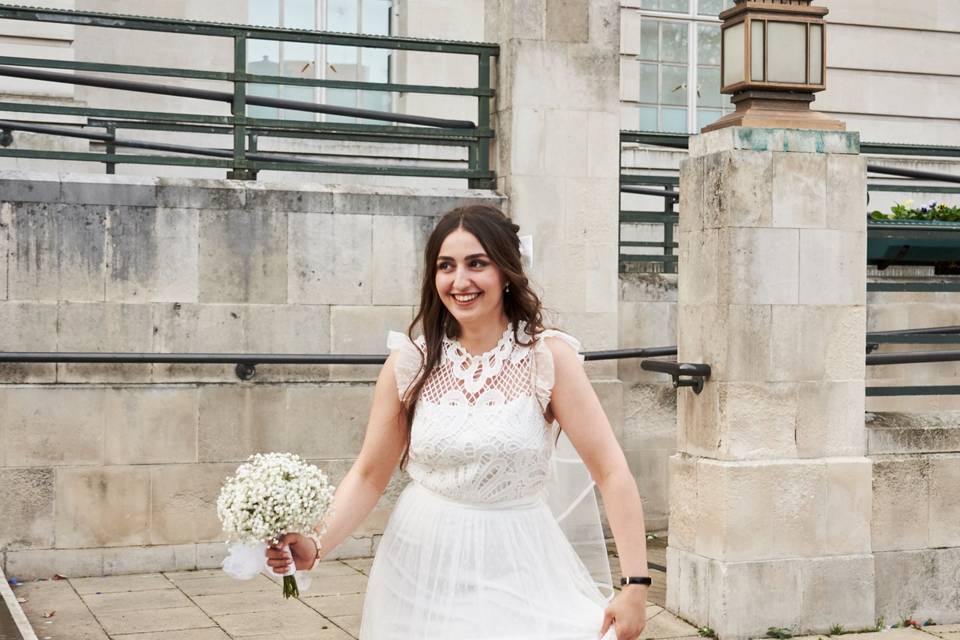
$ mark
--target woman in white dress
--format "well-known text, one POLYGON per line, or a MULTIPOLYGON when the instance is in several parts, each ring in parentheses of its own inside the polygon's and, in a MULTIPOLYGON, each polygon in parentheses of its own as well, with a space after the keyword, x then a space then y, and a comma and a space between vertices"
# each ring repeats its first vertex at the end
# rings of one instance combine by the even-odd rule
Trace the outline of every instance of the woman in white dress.
POLYGON ((427 243, 420 309, 409 330, 422 325, 424 335, 417 338, 393 332, 387 337, 390 354, 379 376, 361 454, 337 488, 332 513, 318 534, 289 534, 266 553, 275 573, 285 573, 292 559, 298 569, 308 569, 355 530, 377 503, 399 462, 412 478, 395 505, 370 571, 360 631, 363 640, 635 640, 644 628, 648 577, 642 507, 635 481, 578 356, 579 343, 569 335, 542 327, 540 302, 523 272, 517 227, 497 208, 478 204, 453 210, 440 219, 427 243), (600 490, 617 547, 622 575, 635 578, 613 598, 604 594, 557 521, 566 517, 550 510, 548 492, 557 490, 555 449, 561 427, 600 490))

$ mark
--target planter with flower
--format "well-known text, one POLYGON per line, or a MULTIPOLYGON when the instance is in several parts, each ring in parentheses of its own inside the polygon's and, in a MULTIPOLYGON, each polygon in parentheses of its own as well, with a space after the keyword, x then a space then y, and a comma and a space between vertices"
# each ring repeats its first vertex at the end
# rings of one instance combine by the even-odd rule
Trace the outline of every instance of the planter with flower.
POLYGON ((912 201, 907 200, 893 206, 889 215, 876 210, 868 215, 868 263, 875 265, 881 270, 891 265, 933 266, 937 274, 960 274, 960 207, 934 202, 922 207, 915 207, 912 201))

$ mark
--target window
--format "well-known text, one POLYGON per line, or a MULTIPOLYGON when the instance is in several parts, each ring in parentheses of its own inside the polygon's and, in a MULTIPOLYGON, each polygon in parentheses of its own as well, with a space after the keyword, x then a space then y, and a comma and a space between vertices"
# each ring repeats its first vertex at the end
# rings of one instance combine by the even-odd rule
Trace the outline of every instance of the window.
MULTIPOLYGON (((247 71, 254 74, 353 81, 389 82, 390 50, 249 39, 247 46, 247 71)), ((390 35, 391 0, 249 0, 248 23, 255 25, 376 35, 390 35)), ((250 84, 248 94, 386 111, 391 111, 391 92, 286 85, 250 84)), ((356 118, 255 106, 247 108, 249 116, 311 121, 320 118, 329 122, 356 122, 356 118)))
POLYGON ((729 97, 720 94, 720 22, 716 17, 720 11, 732 6, 732 0, 640 0, 639 52, 636 56, 639 67, 638 130, 685 133, 698 131, 732 109, 729 97))

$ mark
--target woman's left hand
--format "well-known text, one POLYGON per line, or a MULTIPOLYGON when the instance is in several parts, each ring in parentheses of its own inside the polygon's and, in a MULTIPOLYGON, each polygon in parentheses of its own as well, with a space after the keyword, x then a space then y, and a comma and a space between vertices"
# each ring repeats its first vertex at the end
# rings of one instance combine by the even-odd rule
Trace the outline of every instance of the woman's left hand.
POLYGON ((605 610, 603 622, 599 638, 603 638, 611 626, 615 625, 616 640, 637 640, 646 626, 647 585, 628 585, 612 600, 605 610))

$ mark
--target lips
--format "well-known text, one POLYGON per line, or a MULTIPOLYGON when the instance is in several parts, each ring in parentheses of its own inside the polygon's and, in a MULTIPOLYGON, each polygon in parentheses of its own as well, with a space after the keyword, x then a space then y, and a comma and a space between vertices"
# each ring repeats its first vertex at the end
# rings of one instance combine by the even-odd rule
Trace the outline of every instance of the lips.
POLYGON ((471 303, 478 298, 482 294, 478 293, 473 293, 469 294, 452 294, 451 296, 455 301, 458 305, 467 305, 471 303))

